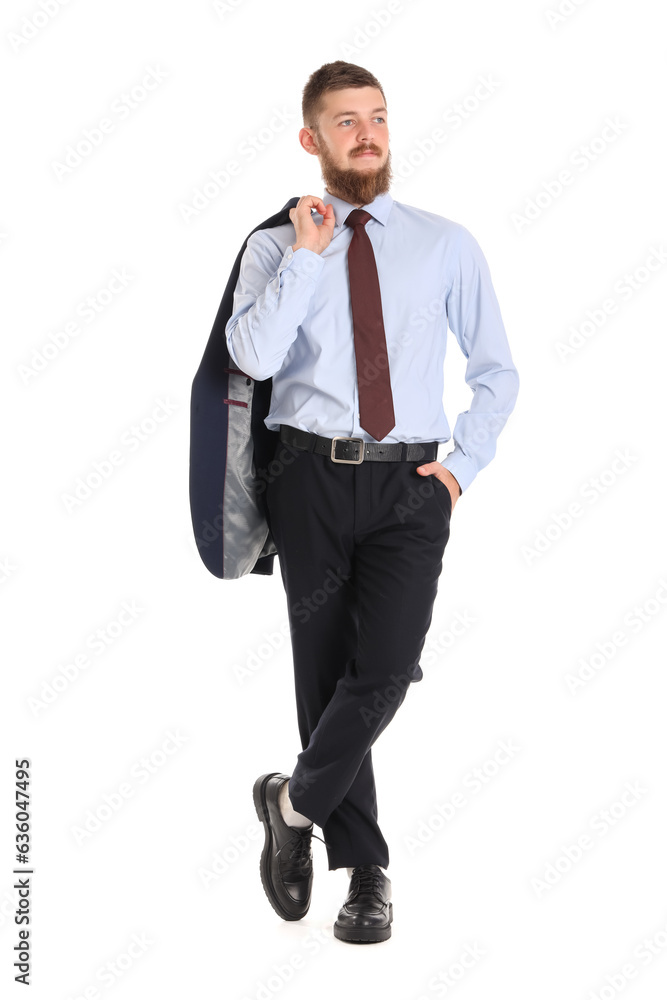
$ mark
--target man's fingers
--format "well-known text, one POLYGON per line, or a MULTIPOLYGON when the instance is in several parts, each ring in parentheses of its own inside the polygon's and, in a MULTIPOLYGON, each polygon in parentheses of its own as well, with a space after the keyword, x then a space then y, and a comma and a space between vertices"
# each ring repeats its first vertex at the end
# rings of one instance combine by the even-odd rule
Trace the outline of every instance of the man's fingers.
POLYGON ((312 207, 323 217, 322 227, 326 225, 328 229, 332 231, 335 225, 335 213, 331 204, 327 205, 317 196, 303 196, 297 205, 289 209, 289 219, 294 223, 296 216, 292 213, 298 213, 301 209, 304 216, 304 223, 306 216, 305 209, 308 210, 308 218, 312 218, 312 207))
POLYGON ((315 207, 320 214, 325 214, 322 210, 326 210, 326 207, 323 202, 322 199, 317 196, 308 195, 300 198, 296 208, 299 209, 306 206, 310 209, 311 207, 315 207))

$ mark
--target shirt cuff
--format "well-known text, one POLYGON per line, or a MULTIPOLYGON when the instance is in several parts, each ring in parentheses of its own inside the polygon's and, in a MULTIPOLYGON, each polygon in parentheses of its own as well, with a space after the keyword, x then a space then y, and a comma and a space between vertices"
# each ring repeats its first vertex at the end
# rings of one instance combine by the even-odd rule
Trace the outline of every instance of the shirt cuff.
POLYGON ((474 463, 466 456, 457 445, 440 463, 445 468, 453 475, 459 484, 461 492, 464 492, 473 481, 477 473, 474 463))
POLYGON ((286 249, 277 271, 278 277, 286 269, 305 274, 311 277, 315 280, 319 275, 324 265, 324 260, 321 255, 314 252, 305 247, 301 247, 294 252, 292 245, 286 248, 286 249))

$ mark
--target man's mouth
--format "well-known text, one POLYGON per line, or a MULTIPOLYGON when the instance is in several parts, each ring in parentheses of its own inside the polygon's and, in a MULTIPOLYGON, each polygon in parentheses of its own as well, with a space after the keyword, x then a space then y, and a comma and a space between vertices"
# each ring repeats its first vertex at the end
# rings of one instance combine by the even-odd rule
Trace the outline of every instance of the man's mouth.
POLYGON ((362 152, 358 154, 355 155, 359 156, 376 156, 377 154, 373 151, 368 150, 362 152))

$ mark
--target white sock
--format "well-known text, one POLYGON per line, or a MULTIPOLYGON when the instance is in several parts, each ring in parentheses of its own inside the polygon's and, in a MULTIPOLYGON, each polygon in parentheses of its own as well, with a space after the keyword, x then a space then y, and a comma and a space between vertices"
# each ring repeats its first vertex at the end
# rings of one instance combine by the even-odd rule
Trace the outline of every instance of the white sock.
POLYGON ((285 781, 279 793, 279 804, 282 817, 288 826, 303 828, 308 827, 312 821, 302 814, 294 810, 291 803, 288 792, 288 786, 289 782, 285 781))

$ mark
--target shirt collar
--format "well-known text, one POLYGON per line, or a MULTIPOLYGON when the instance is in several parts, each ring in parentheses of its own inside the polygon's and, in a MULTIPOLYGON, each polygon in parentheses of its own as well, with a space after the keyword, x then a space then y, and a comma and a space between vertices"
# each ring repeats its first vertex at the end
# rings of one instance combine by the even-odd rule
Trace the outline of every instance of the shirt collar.
MULTIPOLYGON (((393 198, 388 191, 377 196, 372 202, 362 206, 372 217, 385 226, 393 204, 393 198)), ((357 207, 333 195, 325 188, 322 200, 325 205, 332 203, 336 222, 335 227, 337 229, 343 226, 347 216, 357 207)))

